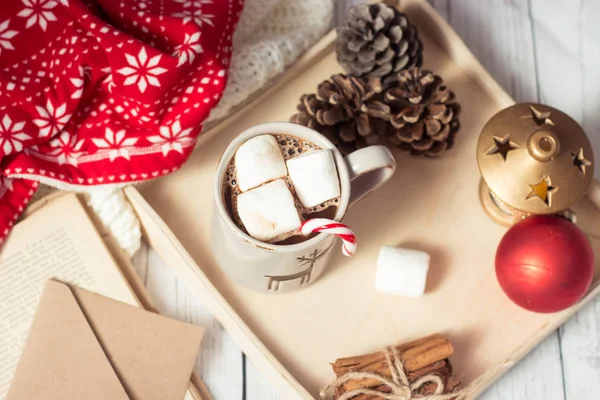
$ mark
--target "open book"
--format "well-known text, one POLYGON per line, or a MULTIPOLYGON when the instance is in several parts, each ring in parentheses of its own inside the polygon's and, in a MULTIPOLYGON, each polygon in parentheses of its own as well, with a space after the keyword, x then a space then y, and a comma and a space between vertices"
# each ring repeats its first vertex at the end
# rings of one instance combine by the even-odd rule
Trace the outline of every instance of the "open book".
MULTIPOLYGON (((38 304, 45 283, 50 277, 80 287, 131 305, 139 305, 137 297, 95 227, 77 196, 71 193, 55 199, 35 212, 17 225, 0 250, 0 400, 3 400, 6 396, 38 304)), ((200 396, 191 389, 186 393, 185 400, 200 400, 200 396)))

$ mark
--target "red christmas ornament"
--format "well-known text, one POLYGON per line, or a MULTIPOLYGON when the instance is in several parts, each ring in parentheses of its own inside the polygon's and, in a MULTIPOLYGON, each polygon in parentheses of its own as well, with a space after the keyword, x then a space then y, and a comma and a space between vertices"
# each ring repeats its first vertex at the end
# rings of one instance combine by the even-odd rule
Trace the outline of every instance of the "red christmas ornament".
POLYGON ((510 229, 501 240, 496 255, 496 275, 501 287, 511 300, 527 310, 543 313, 557 312, 569 307, 580 300, 590 287, 594 272, 594 255, 587 237, 572 223, 562 218, 554 216, 541 215, 527 218, 510 229))

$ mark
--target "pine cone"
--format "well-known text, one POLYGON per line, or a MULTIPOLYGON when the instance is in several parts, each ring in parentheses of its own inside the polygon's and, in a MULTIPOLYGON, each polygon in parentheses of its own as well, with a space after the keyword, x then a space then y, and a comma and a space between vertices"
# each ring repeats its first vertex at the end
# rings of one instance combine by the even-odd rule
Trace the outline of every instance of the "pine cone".
POLYGON ((393 7, 380 3, 373 4, 358 4, 349 9, 347 21, 341 26, 337 28, 338 35, 336 45, 337 59, 348 75, 384 78, 401 70, 422 65, 422 44, 418 37, 416 28, 408 20, 406 16, 393 7))
POLYGON ((414 155, 423 155, 431 157, 435 157, 452 147, 456 134, 460 127, 458 119, 461 107, 455 100, 455 94, 444 86, 442 78, 429 71, 422 70, 417 68, 399 72, 385 91, 385 101, 392 107, 392 114, 389 121, 395 130, 390 136, 390 141, 402 149, 410 151, 414 155))
POLYGON ((389 127, 390 107, 381 101, 383 87, 379 78, 373 78, 368 80, 356 77, 348 77, 342 74, 337 74, 319 84, 316 93, 303 95, 297 108, 299 112, 291 117, 291 121, 311 128, 323 134, 346 155, 357 149, 378 143, 381 137, 389 135, 389 127))

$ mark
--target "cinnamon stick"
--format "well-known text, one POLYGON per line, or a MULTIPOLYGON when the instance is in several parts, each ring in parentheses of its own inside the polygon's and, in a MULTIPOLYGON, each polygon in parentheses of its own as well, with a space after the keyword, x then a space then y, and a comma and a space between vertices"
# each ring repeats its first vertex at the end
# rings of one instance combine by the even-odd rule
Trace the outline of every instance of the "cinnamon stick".
MULTIPOLYGON (((461 383, 461 379, 457 376, 449 375, 445 380, 445 384, 443 393, 447 394, 455 391, 461 383)), ((437 387, 435 384, 425 384, 421 389, 416 392, 423 396, 431 395, 435 394, 437 387)))
MULTIPOLYGON (((461 383, 460 377, 456 376, 448 376, 445 381, 444 393, 451 393, 455 391, 461 383)), ((435 393, 437 386, 433 384, 425 384, 422 389, 416 392, 422 396, 431 395, 435 393)), ((376 395, 366 395, 362 394, 357 396, 353 397, 353 400, 380 400, 381 397, 376 395)), ((383 394, 387 394, 391 393, 391 388, 386 385, 381 385, 372 389, 383 394)), ((336 392, 336 398, 339 398, 344 393, 343 389, 336 392)))
MULTIPOLYGON (((404 365, 407 374, 423 369, 431 365, 449 358, 453 353, 453 347, 449 340, 438 334, 437 334, 395 347, 404 365)), ((331 366, 338 377, 350 371, 371 372, 391 379, 391 372, 383 351, 362 356, 351 357, 339 359, 331 366)), ((368 379, 354 380, 350 381, 344 384, 344 390, 349 391, 360 388, 372 388, 382 385, 379 380, 366 378, 368 379)))
MULTIPOLYGON (((337 375, 351 371, 354 366, 362 364, 366 365, 376 361, 380 361, 383 357, 382 351, 377 352, 365 355, 350 357, 337 359, 334 364, 332 364, 334 371, 337 375)), ((440 334, 432 334, 432 335, 425 337, 406 343, 396 346, 396 350, 401 353, 409 349, 423 345, 436 339, 446 339, 440 334)))
MULTIPOLYGON (((456 376, 448 376, 443 393, 452 393, 460 384, 460 378, 456 376)), ((431 395, 435 394, 438 386, 432 383, 428 383, 414 393, 423 396, 431 395)), ((361 394, 352 398, 352 400, 380 400, 381 397, 377 395, 369 395, 361 394)), ((391 393, 391 389, 386 385, 381 385, 372 389, 383 394, 391 393)), ((344 392, 343 390, 336 392, 336 398, 339 398, 344 392)))
POLYGON ((449 374, 450 370, 449 362, 446 358, 445 360, 438 361, 432 364, 418 370, 411 372, 407 373, 407 377, 409 381, 415 381, 426 375, 433 373, 439 373, 440 370, 447 370, 449 374))
MULTIPOLYGON (((415 391, 416 394, 425 395, 429 395, 434 394, 437 389, 437 384, 433 383, 426 383, 415 391)), ((432 374, 436 375, 442 378, 442 382, 444 386, 444 391, 445 389, 446 380, 450 377, 449 368, 444 368, 444 369, 432 374)))
MULTIPOLYGON (((450 374, 451 366, 447 360, 443 360, 421 369, 407 375, 409 382, 412 383, 426 375, 434 374, 440 376, 440 377, 444 383, 450 378, 450 374)), ((418 394, 426 395, 435 393, 436 385, 430 384, 425 384, 422 389, 417 391, 418 394)), ((386 385, 381 385, 371 388, 382 393, 391 393, 391 388, 386 385)), ((353 398, 353 400, 368 400, 377 399, 378 396, 360 395, 353 398)), ((339 394, 343 393, 343 391, 339 394)))
POLYGON ((446 381, 445 389, 444 391, 445 393, 449 393, 453 392, 460 386, 461 382, 461 378, 457 376, 452 375, 451 374, 446 381))
MULTIPOLYGON (((446 389, 448 386, 447 382, 452 378, 450 375, 451 366, 447 360, 443 360, 407 375, 409 382, 413 383, 424 376, 432 374, 438 375, 444 383, 446 389)), ((425 384, 421 389, 416 391, 417 394, 426 395, 434 394, 438 386, 434 384, 425 384)), ((391 388, 385 384, 370 388, 381 393, 391 393, 391 388)), ((375 400, 381 398, 378 396, 365 395, 364 394, 353 397, 353 400, 375 400)), ((339 398, 345 391, 343 388, 335 394, 339 398)))

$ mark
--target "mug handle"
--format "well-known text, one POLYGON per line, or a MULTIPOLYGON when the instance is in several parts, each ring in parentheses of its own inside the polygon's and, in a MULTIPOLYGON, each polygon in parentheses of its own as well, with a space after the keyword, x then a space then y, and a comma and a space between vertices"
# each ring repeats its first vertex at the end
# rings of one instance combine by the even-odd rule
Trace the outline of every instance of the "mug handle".
POLYGON ((351 193, 349 203, 350 207, 378 188, 392 177, 396 168, 396 162, 391 152, 387 147, 380 145, 374 145, 357 150, 346 156, 345 160, 348 167, 351 184, 351 193))

